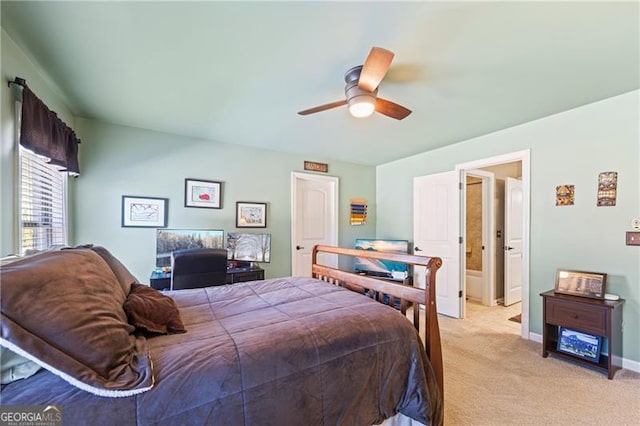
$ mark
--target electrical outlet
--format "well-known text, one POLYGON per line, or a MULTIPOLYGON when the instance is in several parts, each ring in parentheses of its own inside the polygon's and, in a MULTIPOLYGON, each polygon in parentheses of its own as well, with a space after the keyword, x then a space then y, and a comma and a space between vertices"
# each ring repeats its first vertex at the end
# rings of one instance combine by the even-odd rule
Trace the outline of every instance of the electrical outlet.
POLYGON ((640 231, 627 231, 626 234, 626 245, 631 246, 640 246, 640 231))

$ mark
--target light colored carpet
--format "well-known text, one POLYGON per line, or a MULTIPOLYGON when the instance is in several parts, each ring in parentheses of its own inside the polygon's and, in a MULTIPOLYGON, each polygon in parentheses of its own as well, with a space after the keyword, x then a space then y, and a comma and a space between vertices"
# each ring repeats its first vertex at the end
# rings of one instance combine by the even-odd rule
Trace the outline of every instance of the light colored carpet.
POLYGON ((605 374, 550 356, 544 359, 541 354, 541 344, 523 339, 519 335, 521 325, 507 319, 520 312, 520 306, 488 308, 478 304, 467 303, 467 318, 461 320, 439 316, 443 347, 445 399, 445 425, 470 425, 640 425, 640 374, 620 369, 612 380, 608 380, 605 374))

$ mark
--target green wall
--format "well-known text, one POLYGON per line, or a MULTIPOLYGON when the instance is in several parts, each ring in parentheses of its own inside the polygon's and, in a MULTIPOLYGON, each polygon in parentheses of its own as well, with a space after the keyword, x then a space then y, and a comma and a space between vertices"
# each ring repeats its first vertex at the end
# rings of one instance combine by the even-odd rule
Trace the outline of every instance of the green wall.
POLYGON ((14 86, 8 87, 6 81, 13 81, 16 76, 26 79, 27 83, 34 93, 46 103, 50 109, 54 110, 62 120, 70 126, 74 128, 74 117, 71 111, 67 106, 65 97, 55 84, 46 78, 46 74, 40 70, 32 59, 27 57, 2 28, 0 32, 1 52, 0 113, 0 256, 16 253, 18 249, 17 236, 17 184, 15 128, 14 124, 15 116, 15 105, 16 95, 20 93, 14 86))
MULTIPOLYGON (((28 54, 17 46, 3 29, 0 34, 2 46, 1 71, 4 82, 17 76, 25 78, 34 92, 69 125, 76 131, 82 141, 79 152, 81 177, 69 179, 69 244, 95 243, 105 246, 121 259, 141 281, 145 282, 155 264, 155 229, 121 228, 121 195, 155 196, 169 198, 169 228, 221 228, 227 232, 235 230, 235 201, 268 202, 268 227, 264 231, 272 234, 272 263, 264 265, 267 277, 290 275, 290 226, 291 222, 290 191, 291 171, 302 171, 304 159, 329 163, 329 175, 339 177, 339 243, 351 247, 356 237, 375 237, 375 171, 373 167, 250 148, 114 125, 74 117, 65 95, 28 54), (184 208, 184 178, 223 181, 223 208, 219 210, 184 208), (348 224, 349 198, 362 197, 369 200, 369 222, 363 226, 353 227, 348 224)), ((16 147, 14 121, 15 90, 0 83, 1 104, 0 177, 0 256, 15 253, 17 249, 17 194, 16 147)))
POLYGON ((451 170, 458 164, 528 149, 531 154, 530 295, 530 332, 541 335, 542 309, 540 293, 553 288, 557 267, 607 273, 607 291, 627 299, 624 305, 623 358, 635 363, 636 370, 640 365, 640 278, 640 248, 625 246, 625 231, 629 230, 631 219, 640 216, 640 180, 638 170, 640 163, 638 118, 639 114, 639 90, 576 109, 453 145, 382 165, 377 167, 377 236, 413 239, 413 177, 451 170), (618 197, 616 207, 596 207, 596 198, 598 174, 605 171, 618 171, 618 197), (560 184, 575 184, 575 206, 555 207, 555 187, 560 184))
POLYGON ((339 177, 339 245, 352 246, 358 236, 375 236, 375 168, 259 149, 250 148, 114 125, 78 118, 76 122, 76 131, 82 139, 82 174, 75 182, 74 226, 75 244, 93 243, 105 246, 124 262, 139 280, 146 283, 155 263, 155 229, 121 228, 121 195, 147 196, 169 198, 168 228, 205 228, 224 229, 225 233, 235 231, 235 201, 268 202, 268 228, 248 231, 272 233, 272 262, 264 265, 267 277, 289 276, 291 272, 291 171, 303 171, 303 160, 329 162, 329 175, 339 177), (223 209, 184 208, 184 178, 193 178, 223 182, 223 209), (368 199, 371 205, 369 222, 363 226, 353 227, 348 224, 349 198, 362 197, 368 199))

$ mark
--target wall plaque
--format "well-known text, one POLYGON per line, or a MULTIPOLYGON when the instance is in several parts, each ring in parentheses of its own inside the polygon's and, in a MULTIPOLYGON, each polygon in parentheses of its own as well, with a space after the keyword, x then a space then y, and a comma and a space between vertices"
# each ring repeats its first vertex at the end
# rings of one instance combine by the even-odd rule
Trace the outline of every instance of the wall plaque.
POLYGON ((328 164, 308 161, 304 161, 304 170, 328 173, 328 164))

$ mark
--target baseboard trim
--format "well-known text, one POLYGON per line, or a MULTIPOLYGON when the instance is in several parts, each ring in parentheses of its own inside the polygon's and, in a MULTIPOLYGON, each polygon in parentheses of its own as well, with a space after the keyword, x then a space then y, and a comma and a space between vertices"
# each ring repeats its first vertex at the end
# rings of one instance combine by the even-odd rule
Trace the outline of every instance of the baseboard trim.
POLYGON ((542 335, 535 333, 530 332, 529 335, 529 340, 535 341, 536 342, 542 344, 542 335))
MULTIPOLYGON (((640 373, 640 362, 623 358, 621 357, 613 356, 613 364, 620 366, 624 369, 639 373, 640 373)), ((542 335, 535 333, 529 332, 529 340, 542 344, 542 335)))
POLYGON ((623 369, 624 369, 640 373, 640 362, 635 361, 615 356, 613 356, 613 361, 614 365, 621 365, 623 369))

